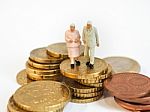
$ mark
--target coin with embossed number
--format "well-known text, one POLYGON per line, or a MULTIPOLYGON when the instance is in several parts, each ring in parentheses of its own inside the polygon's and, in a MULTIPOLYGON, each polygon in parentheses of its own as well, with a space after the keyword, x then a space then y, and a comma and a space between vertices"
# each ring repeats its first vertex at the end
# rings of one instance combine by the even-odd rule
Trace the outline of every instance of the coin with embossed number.
MULTIPOLYGON (((66 43, 64 42, 60 43, 56 43, 52 44, 47 47, 47 53, 51 56, 58 58, 64 58, 64 59, 68 58, 68 53, 66 45, 66 43)), ((84 46, 82 45, 81 44, 80 51, 80 55, 83 55, 84 50, 84 46)))
POLYGON ((17 90, 13 96, 14 101, 16 105, 20 108, 24 109, 25 110, 39 112, 47 112, 56 110, 62 108, 69 102, 71 98, 71 94, 69 88, 64 84, 59 82, 53 81, 35 81, 21 87, 17 90))
POLYGON ((107 66, 108 67, 106 62, 104 60, 97 58, 95 58, 95 62, 94 67, 95 68, 91 69, 86 66, 87 58, 83 57, 85 56, 80 56, 82 57, 79 57, 79 61, 81 62, 81 65, 76 67, 73 69, 70 68, 70 60, 68 59, 64 60, 60 65, 61 73, 65 76, 70 78, 79 79, 84 79, 95 78, 101 75, 106 74, 107 70, 107 66))
POLYGON ((127 99, 130 98, 135 98, 142 97, 149 93, 150 89, 150 78, 141 74, 135 73, 120 73, 113 75, 111 79, 106 79, 104 83, 105 86, 108 91, 109 91, 115 96, 122 99, 123 98, 127 99))
POLYGON ((47 64, 54 63, 62 63, 60 62, 64 59, 60 58, 55 58, 51 56, 48 55, 47 52, 46 48, 44 47, 40 48, 38 48, 31 51, 30 55, 30 59, 31 59, 36 62, 41 63, 49 63, 47 64))
POLYGON ((113 72, 115 73, 130 72, 139 73, 140 71, 140 66, 138 62, 130 58, 126 57, 116 56, 111 56, 113 57, 108 57, 104 58, 105 61, 112 66, 113 72))

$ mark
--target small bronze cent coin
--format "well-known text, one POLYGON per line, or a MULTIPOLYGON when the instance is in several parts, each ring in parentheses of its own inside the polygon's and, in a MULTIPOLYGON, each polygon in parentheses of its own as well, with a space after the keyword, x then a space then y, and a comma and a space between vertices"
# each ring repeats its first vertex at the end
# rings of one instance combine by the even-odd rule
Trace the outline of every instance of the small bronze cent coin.
POLYGON ((122 99, 123 98, 135 98, 142 97, 149 93, 150 89, 150 78, 141 74, 135 73, 120 73, 113 75, 111 79, 109 79, 105 80, 104 84, 106 88, 109 91, 115 96, 122 99))
POLYGON ((117 103, 118 104, 122 107, 128 110, 137 111, 145 111, 150 110, 150 105, 145 105, 132 103, 126 102, 121 100, 117 98, 114 98, 117 103))

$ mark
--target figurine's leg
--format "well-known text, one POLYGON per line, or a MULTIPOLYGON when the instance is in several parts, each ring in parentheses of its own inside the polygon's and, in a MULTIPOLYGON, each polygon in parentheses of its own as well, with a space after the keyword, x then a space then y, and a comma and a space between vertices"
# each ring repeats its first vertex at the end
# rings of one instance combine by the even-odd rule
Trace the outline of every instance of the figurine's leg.
POLYGON ((75 60, 77 66, 80 66, 80 61, 77 59, 80 57, 76 57, 75 60))
POLYGON ((95 51, 95 47, 90 47, 90 62, 89 66, 92 70, 94 66, 94 59, 95 51))
POLYGON ((71 65, 70 64, 71 68, 74 68, 74 57, 70 57, 71 65))
POLYGON ((89 47, 87 46, 85 46, 84 51, 84 57, 88 58, 87 59, 86 65, 88 66, 90 62, 89 53, 89 47))

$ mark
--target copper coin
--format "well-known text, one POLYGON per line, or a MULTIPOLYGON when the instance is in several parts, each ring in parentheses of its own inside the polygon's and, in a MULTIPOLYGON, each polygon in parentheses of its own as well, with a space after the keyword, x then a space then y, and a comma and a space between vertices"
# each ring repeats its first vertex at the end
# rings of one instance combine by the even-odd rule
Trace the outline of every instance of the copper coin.
POLYGON ((122 99, 123 98, 135 98, 142 97, 149 93, 150 89, 150 78, 141 74, 135 73, 120 73, 113 75, 111 79, 109 79, 105 80, 104 84, 106 88, 109 91, 115 96, 122 99))
POLYGON ((129 102, 143 104, 149 104, 150 106, 150 92, 149 94, 143 97, 130 99, 121 99, 128 102, 129 102))
POLYGON ((118 104, 124 108, 128 110, 137 111, 145 111, 150 110, 150 105, 148 105, 136 104, 123 101, 117 98, 114 98, 117 103, 118 104))

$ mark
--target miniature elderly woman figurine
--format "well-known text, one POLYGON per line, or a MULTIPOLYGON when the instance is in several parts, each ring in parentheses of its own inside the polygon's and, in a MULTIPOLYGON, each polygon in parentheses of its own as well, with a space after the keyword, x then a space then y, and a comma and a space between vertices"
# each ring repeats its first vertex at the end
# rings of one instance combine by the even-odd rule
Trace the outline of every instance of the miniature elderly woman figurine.
POLYGON ((78 57, 80 56, 80 47, 81 43, 80 39, 80 35, 78 30, 75 30, 75 24, 71 24, 70 27, 70 29, 65 32, 65 38, 68 51, 68 55, 71 61, 71 65, 70 65, 73 70, 74 67, 76 63, 76 66, 80 66, 80 61, 78 61, 78 57))

